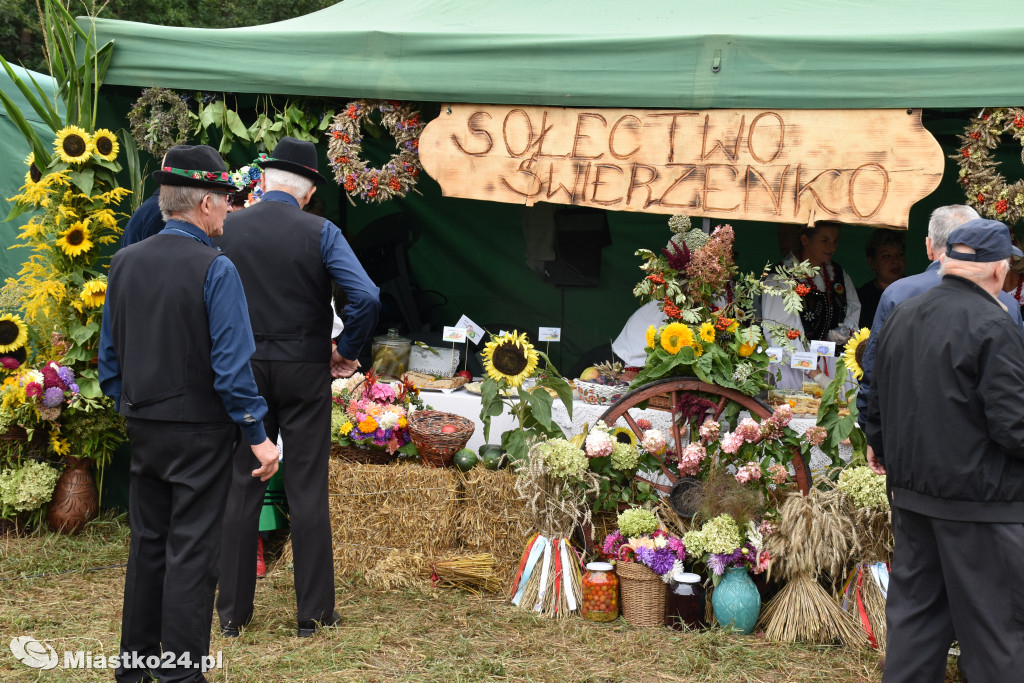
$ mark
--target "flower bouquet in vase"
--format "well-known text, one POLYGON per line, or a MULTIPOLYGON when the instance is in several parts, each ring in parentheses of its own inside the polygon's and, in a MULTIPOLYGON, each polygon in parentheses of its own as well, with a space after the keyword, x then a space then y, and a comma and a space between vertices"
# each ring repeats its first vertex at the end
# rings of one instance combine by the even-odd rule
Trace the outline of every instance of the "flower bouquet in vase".
POLYGON ((332 384, 332 454, 352 462, 368 464, 385 464, 394 459, 396 452, 408 453, 412 449, 408 427, 408 411, 421 404, 416 387, 403 382, 392 384, 379 381, 371 369, 367 374, 357 373, 348 378, 335 380, 332 384))
POLYGON ((627 622, 636 626, 662 626, 665 620, 666 584, 675 570, 682 571, 682 562, 687 558, 687 549, 684 542, 668 534, 654 513, 644 508, 633 507, 620 513, 617 519, 617 530, 606 537, 602 549, 605 556, 615 561, 616 569, 620 582, 622 613, 627 622))

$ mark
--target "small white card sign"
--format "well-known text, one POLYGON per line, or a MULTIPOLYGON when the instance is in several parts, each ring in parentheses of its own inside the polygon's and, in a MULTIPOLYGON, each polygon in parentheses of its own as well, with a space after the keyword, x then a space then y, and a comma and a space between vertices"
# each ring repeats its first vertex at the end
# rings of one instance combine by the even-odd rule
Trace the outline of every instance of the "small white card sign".
POLYGON ((801 352, 793 352, 791 358, 790 367, 803 370, 810 370, 815 369, 817 365, 818 355, 813 352, 801 352))
POLYGON ((453 327, 445 326, 443 329, 443 341, 450 342, 464 342, 467 337, 467 329, 463 327, 453 327))
POLYGON ((770 347, 766 349, 766 353, 768 357, 770 363, 774 364, 781 363, 783 359, 784 350, 780 347, 770 347))
POLYGON ((561 328, 559 327, 539 327, 538 337, 538 341, 549 342, 560 342, 561 328))
POLYGON ((810 350, 814 352, 816 355, 824 357, 831 357, 835 355, 835 342, 822 340, 812 340, 810 343, 810 350))
POLYGON ((485 333, 484 329, 475 323, 465 315, 463 314, 457 322, 456 327, 466 329, 466 337, 475 344, 479 344, 483 339, 485 333))

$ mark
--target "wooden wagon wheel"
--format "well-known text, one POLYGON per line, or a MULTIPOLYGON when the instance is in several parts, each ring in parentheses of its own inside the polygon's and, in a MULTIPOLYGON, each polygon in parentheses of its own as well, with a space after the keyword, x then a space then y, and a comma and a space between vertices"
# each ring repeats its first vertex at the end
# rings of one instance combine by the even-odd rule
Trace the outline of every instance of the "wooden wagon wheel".
MULTIPOLYGON (((639 440, 643 437, 643 431, 629 411, 645 401, 667 396, 669 400, 668 406, 677 406, 683 392, 699 392, 719 397, 713 413, 713 419, 718 420, 729 401, 733 401, 751 413, 763 419, 771 416, 773 411, 762 401, 734 390, 703 382, 695 378, 668 378, 648 383, 627 394, 606 410, 600 419, 608 425, 613 425, 622 417, 639 440)), ((804 461, 799 449, 794 449, 792 461, 797 485, 800 491, 805 494, 809 491, 811 479, 809 467, 804 461)), ((673 418, 670 437, 674 441, 676 454, 680 454, 685 446, 678 423, 673 418)), ((661 465, 661 470, 672 484, 680 478, 664 462, 663 458, 656 456, 661 465)), ((672 487, 648 481, 638 474, 637 479, 648 483, 654 488, 667 494, 672 487)))

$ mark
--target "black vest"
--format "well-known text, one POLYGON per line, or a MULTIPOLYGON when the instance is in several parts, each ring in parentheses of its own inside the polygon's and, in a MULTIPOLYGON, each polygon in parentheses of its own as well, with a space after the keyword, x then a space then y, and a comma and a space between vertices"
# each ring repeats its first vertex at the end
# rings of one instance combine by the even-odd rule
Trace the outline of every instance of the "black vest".
POLYGON ((293 205, 275 201, 264 201, 253 206, 230 214, 224 224, 224 235, 213 241, 231 260, 238 270, 244 287, 256 349, 253 360, 328 363, 331 355, 330 336, 333 318, 331 307, 331 278, 324 264, 321 249, 321 235, 324 219, 302 211, 293 205))
POLYGON ((175 422, 206 423, 232 422, 219 395, 214 388, 209 325, 203 294, 208 269, 219 253, 199 241, 182 236, 159 234, 118 251, 111 261, 106 302, 114 345, 123 380, 119 412, 128 417, 175 422))

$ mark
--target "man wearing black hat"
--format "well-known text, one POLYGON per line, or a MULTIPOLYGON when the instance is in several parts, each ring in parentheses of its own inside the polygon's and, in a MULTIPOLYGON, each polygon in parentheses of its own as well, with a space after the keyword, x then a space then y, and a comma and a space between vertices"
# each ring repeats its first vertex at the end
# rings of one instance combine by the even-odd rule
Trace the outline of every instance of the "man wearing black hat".
MULTIPOLYGON (((268 157, 259 162, 263 169, 264 197, 258 204, 228 217, 223 237, 216 242, 237 266, 244 286, 257 347, 251 362, 260 392, 269 402, 265 425, 271 439, 282 438, 284 449, 284 484, 290 515, 299 637, 311 636, 320 626, 336 624, 333 561, 327 487, 331 416, 330 377, 350 377, 358 367, 356 359, 375 328, 379 309, 379 290, 370 280, 336 225, 302 210, 324 178, 318 171, 314 144, 284 136, 268 157), (347 293, 345 328, 332 353, 332 281, 347 293)), ((223 635, 234 636, 252 619, 256 578, 255 562, 259 512, 266 486, 247 476, 243 452, 239 451, 227 508, 222 547, 219 593, 216 604, 223 635)))
POLYGON ((254 348, 242 284, 232 263, 209 244, 212 237, 220 235, 233 188, 219 154, 209 146, 172 147, 154 178, 163 187, 158 201, 167 226, 158 234, 119 251, 111 261, 99 350, 99 379, 104 393, 114 398, 127 421, 131 448, 129 511, 132 535, 124 595, 120 664, 116 673, 117 680, 206 681, 199 664, 208 655, 221 526, 230 482, 232 452, 243 431, 250 478, 269 479, 277 468, 278 451, 263 429, 266 402, 259 396, 249 361, 254 348))
POLYGON ((950 232, 939 285, 896 306, 880 332, 869 407, 860 420, 868 440, 868 460, 874 471, 887 476, 895 545, 886 608, 888 639, 884 683, 944 681, 948 644, 958 639, 962 653, 960 664, 969 681, 1017 680, 1024 668, 1024 594, 1019 563, 1024 555, 1024 404, 1019 395, 1024 382, 1024 340, 997 297, 1013 255, 1021 256, 1004 224, 976 218, 950 232))

